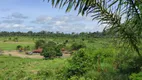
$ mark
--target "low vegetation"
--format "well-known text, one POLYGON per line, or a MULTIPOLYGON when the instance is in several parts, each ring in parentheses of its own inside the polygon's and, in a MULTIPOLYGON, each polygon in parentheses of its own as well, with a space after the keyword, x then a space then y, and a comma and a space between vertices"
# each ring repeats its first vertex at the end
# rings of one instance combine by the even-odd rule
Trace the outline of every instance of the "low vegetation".
MULTIPOLYGON (((11 41, 3 42, 4 39, 8 39, 8 37, 3 38, 1 37, 0 47, 3 51, 12 50, 16 50, 22 49, 21 48, 25 50, 32 51, 38 48, 42 48, 43 50, 41 54, 39 55, 44 56, 44 59, 38 58, 40 59, 19 58, 12 55, 9 55, 5 56, 4 54, 0 55, 0 67, 1 71, 0 72, 0 79, 4 80, 13 79, 11 80, 19 79, 23 80, 24 79, 41 80, 45 79, 46 80, 129 80, 127 79, 137 80, 135 79, 141 80, 141 70, 142 62, 141 58, 137 55, 135 51, 130 50, 126 49, 128 47, 119 47, 115 45, 116 41, 111 38, 102 38, 104 37, 96 38, 87 38, 83 37, 83 38, 79 37, 72 39, 73 37, 68 38, 62 37, 58 37, 50 38, 52 37, 38 38, 34 38, 34 40, 29 37, 24 37, 24 42, 22 38, 23 37, 18 37, 18 42, 11 41), (60 57, 66 53, 61 53, 63 52, 69 52, 66 54, 71 54, 71 56, 69 57, 60 57)), ((24 54, 26 55, 25 53, 18 53, 20 54, 24 54)), ((32 55, 28 55, 26 56, 30 56, 35 55, 33 54, 32 55)))
POLYGON ((45 80, 43 79, 49 80, 53 80, 57 79, 55 75, 56 75, 56 71, 57 71, 62 68, 67 64, 66 59, 61 59, 61 58, 59 59, 49 60, 35 59, 21 58, 9 56, 0 56, 0 79, 3 80, 30 80, 28 79, 37 80, 45 80))

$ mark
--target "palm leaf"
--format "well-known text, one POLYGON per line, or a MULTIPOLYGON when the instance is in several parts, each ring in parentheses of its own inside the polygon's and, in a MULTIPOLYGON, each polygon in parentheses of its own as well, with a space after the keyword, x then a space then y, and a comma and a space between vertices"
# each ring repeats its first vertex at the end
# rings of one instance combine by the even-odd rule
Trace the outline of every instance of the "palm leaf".
POLYGON ((91 14, 92 20, 98 19, 101 24, 106 24, 110 26, 106 29, 110 32, 116 36, 116 35, 119 36, 123 43, 124 42, 126 45, 126 42, 137 52, 140 57, 141 55, 139 51, 139 47, 140 39, 142 31, 142 26, 141 28, 142 22, 141 24, 142 18, 142 1, 129 0, 49 0, 47 1, 52 1, 52 5, 56 7, 60 4, 60 7, 63 6, 67 5, 66 12, 72 11, 70 10, 73 8, 75 9, 73 10, 78 10, 78 13, 84 15, 84 14, 88 15, 91 14), (126 15, 127 18, 124 24, 121 23, 121 19, 126 15), (56 1, 56 3, 54 2, 56 1), (133 24, 135 25, 132 25, 133 24))

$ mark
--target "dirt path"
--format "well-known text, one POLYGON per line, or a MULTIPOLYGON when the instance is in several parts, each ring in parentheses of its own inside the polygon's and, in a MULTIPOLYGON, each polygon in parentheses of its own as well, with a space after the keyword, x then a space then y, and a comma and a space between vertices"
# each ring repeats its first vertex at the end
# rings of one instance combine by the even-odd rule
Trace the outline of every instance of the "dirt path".
MULTIPOLYGON (((21 53, 15 50, 11 51, 5 51, 4 50, 3 55, 9 55, 23 58, 32 58, 39 59, 43 59, 44 57, 39 54, 28 55, 23 52, 21 52, 21 53)), ((70 57, 70 54, 65 54, 63 51, 63 55, 62 58, 65 58, 70 57)))
POLYGON ((23 52, 21 53, 15 50, 13 51, 4 51, 3 54, 5 55, 9 55, 23 58, 30 58, 43 59, 43 56, 38 55, 40 54, 32 55, 28 55, 23 52))

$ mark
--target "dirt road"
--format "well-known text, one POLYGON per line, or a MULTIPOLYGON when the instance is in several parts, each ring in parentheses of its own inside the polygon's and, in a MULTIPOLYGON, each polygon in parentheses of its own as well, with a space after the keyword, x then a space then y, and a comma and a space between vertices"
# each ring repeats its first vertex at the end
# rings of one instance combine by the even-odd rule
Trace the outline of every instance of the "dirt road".
MULTIPOLYGON (((19 57, 24 58, 32 58, 39 59, 43 59, 44 57, 39 54, 35 54, 29 55, 25 54, 25 52, 19 52, 15 50, 11 51, 5 51, 4 50, 3 55, 7 55, 19 57)), ((63 55, 62 58, 65 58, 70 57, 70 54, 65 54, 63 51, 63 55)))
POLYGON ((21 52, 21 53, 15 50, 11 51, 4 51, 3 54, 5 55, 9 55, 23 58, 30 58, 43 59, 43 56, 40 56, 40 54, 32 55, 28 55, 23 52, 21 52))

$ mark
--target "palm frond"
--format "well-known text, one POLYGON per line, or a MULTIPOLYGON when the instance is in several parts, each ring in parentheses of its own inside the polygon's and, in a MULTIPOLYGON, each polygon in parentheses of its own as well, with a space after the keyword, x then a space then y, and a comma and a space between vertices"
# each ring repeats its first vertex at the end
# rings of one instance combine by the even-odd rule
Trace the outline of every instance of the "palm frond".
POLYGON ((67 5, 66 12, 72 11, 70 10, 73 8, 75 9, 73 10, 78 10, 78 13, 84 15, 88 15, 90 14, 93 20, 95 19, 100 20, 98 21, 102 24, 106 24, 109 25, 109 28, 106 28, 115 35, 119 36, 124 43, 126 42, 137 52, 140 57, 141 55, 139 51, 139 47, 140 39, 142 31, 142 26, 141 28, 142 22, 141 24, 142 18, 142 2, 141 0, 46 0, 50 2, 51 1, 52 5, 56 7, 59 5, 61 5, 58 7, 62 7, 66 5, 67 5), (126 20, 124 23, 121 23, 121 20, 126 16, 127 19, 126 20))

